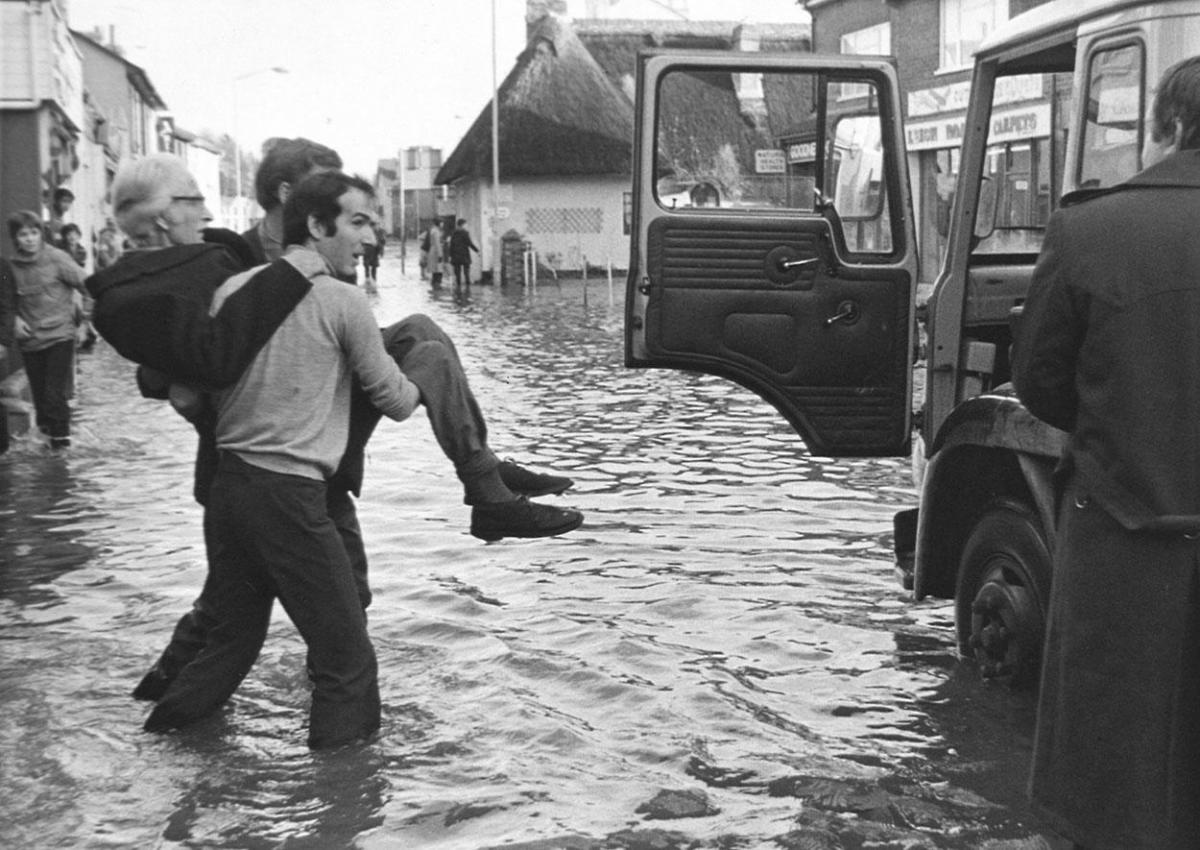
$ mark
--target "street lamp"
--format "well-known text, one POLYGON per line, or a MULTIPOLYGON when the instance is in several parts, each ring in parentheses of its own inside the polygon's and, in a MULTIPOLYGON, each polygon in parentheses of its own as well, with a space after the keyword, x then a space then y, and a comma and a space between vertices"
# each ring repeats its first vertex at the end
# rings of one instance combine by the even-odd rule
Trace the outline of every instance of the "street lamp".
POLYGON ((500 248, 499 228, 499 198, 500 186, 499 163, 499 93, 497 71, 497 21, 496 0, 492 0, 491 6, 492 42, 491 48, 493 93, 491 122, 492 126, 492 144, 491 148, 493 180, 492 193, 492 236, 491 255, 493 283, 499 285, 502 272, 498 274, 496 265, 500 248))
POLYGON ((243 205, 242 201, 243 189, 240 143, 238 139, 239 128, 238 89, 237 83, 250 77, 266 73, 287 74, 289 69, 281 66, 273 66, 256 69, 237 76, 232 79, 233 129, 235 179, 236 190, 235 203, 235 214, 239 219, 236 224, 236 230, 245 230, 246 222, 241 220, 243 205))

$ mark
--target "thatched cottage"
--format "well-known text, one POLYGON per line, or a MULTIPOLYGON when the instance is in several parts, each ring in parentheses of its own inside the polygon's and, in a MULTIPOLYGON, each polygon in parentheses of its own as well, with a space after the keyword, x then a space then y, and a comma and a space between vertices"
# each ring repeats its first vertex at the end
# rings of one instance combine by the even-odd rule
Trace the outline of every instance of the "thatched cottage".
MULTIPOLYGON (((530 24, 526 47, 499 88, 499 219, 495 234, 515 233, 534 247, 542 265, 572 273, 584 266, 623 269, 628 265, 635 62, 638 50, 644 47, 682 47, 736 50, 809 50, 810 38, 808 26, 743 27, 729 22, 673 22, 592 20, 574 23, 550 13, 530 24)), ((440 169, 434 182, 451 186, 456 214, 466 219, 481 248, 481 269, 497 267, 492 253, 500 248, 493 234, 492 116, 489 102, 440 169)))

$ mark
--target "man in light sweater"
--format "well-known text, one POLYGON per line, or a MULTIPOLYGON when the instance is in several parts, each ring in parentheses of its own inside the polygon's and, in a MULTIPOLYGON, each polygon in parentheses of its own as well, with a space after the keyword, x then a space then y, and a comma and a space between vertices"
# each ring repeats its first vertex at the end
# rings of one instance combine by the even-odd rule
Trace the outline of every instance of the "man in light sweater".
MULTIPOLYGON (((376 662, 347 552, 326 507, 326 481, 338 467, 349 433, 349 398, 354 378, 382 414, 399 421, 413 413, 421 395, 386 353, 365 295, 336 278, 354 268, 363 241, 371 235, 373 190, 364 180, 329 171, 301 182, 287 202, 284 225, 289 248, 281 260, 309 279, 313 287, 277 328, 234 386, 217 394, 216 440, 220 458, 205 517, 212 622, 204 648, 177 676, 145 723, 149 732, 181 727, 212 712, 229 698, 252 666, 266 636, 274 599, 278 597, 306 643, 313 690, 308 741, 316 749, 363 739, 379 729, 380 711, 376 662)), ((213 296, 213 313, 253 276, 251 271, 230 278, 213 296)))
MULTIPOLYGON (((413 314, 380 329, 388 352, 420 390, 432 432, 463 485, 465 503, 472 506, 470 531, 476 537, 491 542, 505 537, 532 538, 565 534, 583 522, 580 512, 528 500, 534 497, 560 494, 574 484, 569 477, 534 472, 511 461, 502 461, 491 448, 486 418, 474 394, 451 337, 429 315, 413 314)), ((294 186, 308 175, 342 168, 342 160, 335 150, 305 138, 282 138, 269 141, 255 179, 256 197, 266 213, 260 222, 242 235, 260 264, 276 261, 284 249, 282 209, 294 186)), ((362 490, 365 447, 380 417, 361 393, 354 392, 351 401, 351 434, 342 463, 330 482, 331 511, 347 538, 359 534, 352 494, 357 496, 362 490)), ((359 546, 351 549, 362 573, 366 573, 366 557, 359 546)), ((357 275, 352 269, 344 279, 354 284, 357 275)), ((198 465, 197 476, 203 478, 204 470, 198 465)))

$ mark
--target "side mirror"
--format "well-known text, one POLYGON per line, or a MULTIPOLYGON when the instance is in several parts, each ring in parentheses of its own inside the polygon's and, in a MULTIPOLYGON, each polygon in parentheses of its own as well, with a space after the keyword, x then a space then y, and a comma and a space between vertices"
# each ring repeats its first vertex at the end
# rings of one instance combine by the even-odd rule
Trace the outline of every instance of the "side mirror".
POLYGON ((976 214, 973 234, 977 242, 987 238, 994 232, 997 203, 996 182, 990 177, 984 175, 981 179, 978 205, 976 214))

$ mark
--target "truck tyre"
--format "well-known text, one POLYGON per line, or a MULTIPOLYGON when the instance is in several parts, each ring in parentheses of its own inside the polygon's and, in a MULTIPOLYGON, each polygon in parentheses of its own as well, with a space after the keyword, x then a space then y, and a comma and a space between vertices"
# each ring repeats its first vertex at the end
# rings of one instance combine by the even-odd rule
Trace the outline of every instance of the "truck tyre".
POLYGON ((1016 689, 1029 689, 1037 686, 1051 579, 1051 560, 1042 527, 1035 513, 1025 505, 1014 501, 992 502, 978 517, 962 551, 956 593, 956 623, 960 652, 975 659, 984 678, 999 680, 1016 689))

